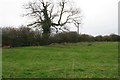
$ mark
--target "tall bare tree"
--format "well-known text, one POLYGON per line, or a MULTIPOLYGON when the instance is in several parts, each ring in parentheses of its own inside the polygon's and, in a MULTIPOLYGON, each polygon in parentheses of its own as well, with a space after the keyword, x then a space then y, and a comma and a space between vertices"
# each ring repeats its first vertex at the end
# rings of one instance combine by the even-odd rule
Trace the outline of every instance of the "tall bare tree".
POLYGON ((69 29, 66 27, 71 25, 69 24, 73 24, 77 27, 79 27, 75 25, 80 24, 81 24, 81 14, 79 9, 74 7, 75 6, 68 6, 69 3, 65 0, 62 0, 57 3, 57 4, 53 1, 49 1, 47 2, 46 0, 46 2, 43 0, 37 0, 33 2, 29 2, 29 3, 25 5, 25 9, 27 10, 27 14, 25 15, 30 16, 32 16, 34 19, 34 21, 30 24, 28 26, 38 27, 42 29, 42 33, 44 38, 47 39, 49 38, 51 32, 54 30, 56 31, 56 33, 60 30, 64 31, 68 31, 69 29))

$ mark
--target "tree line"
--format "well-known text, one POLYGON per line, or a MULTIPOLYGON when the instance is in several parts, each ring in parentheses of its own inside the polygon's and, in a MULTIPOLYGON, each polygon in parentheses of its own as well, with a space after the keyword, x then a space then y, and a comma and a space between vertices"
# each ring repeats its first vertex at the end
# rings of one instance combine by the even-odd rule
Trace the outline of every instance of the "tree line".
POLYGON ((85 42, 97 42, 106 41, 106 42, 110 41, 114 42, 113 41, 115 42, 120 41, 120 36, 116 34, 112 34, 104 36, 101 35, 97 36, 94 37, 94 36, 86 34, 79 34, 76 32, 63 32, 55 34, 50 33, 52 34, 49 36, 49 40, 47 37, 47 39, 43 38, 41 31, 38 29, 34 29, 22 26, 23 27, 16 28, 8 27, 2 28, 2 45, 3 47, 6 46, 16 47, 21 46, 32 46, 47 45, 54 43, 70 43, 85 42))

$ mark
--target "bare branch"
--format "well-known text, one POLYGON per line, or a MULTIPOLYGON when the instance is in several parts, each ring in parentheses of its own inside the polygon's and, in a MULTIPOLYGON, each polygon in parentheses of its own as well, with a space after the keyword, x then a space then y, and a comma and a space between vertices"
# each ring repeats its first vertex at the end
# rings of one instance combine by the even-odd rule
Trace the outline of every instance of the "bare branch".
MULTIPOLYGON (((36 0, 36 1, 32 3, 33 2, 29 2, 27 6, 24 8, 29 11, 28 12, 26 15, 27 17, 28 15, 33 17, 35 20, 36 21, 32 23, 27 26, 47 26, 47 28, 53 28, 52 27, 57 30, 55 31, 57 32, 60 30, 58 29, 60 26, 61 30, 68 31, 65 27, 63 30, 63 27, 68 26, 69 22, 70 24, 74 24, 76 26, 79 24, 81 24, 81 18, 79 9, 75 8, 71 8, 74 6, 70 6, 66 7, 67 6, 66 2, 67 4, 66 0, 61 0, 61 2, 59 2, 58 7, 58 9, 56 9, 56 5, 52 2, 48 1, 49 2, 44 2, 44 0, 38 0, 38 1, 36 0)), ((47 31, 47 30, 43 30, 46 31, 47 31)), ((51 29, 47 29, 49 30, 51 29)))
POLYGON ((49 10, 50 14, 50 19, 52 16, 52 14, 54 6, 53 4, 50 11, 49 10))
POLYGON ((58 21, 58 23, 59 25, 63 14, 63 13, 65 2, 60 2, 61 10, 60 17, 58 21))
POLYGON ((41 24, 41 22, 35 22, 27 25, 28 26, 32 26, 36 24, 41 24))

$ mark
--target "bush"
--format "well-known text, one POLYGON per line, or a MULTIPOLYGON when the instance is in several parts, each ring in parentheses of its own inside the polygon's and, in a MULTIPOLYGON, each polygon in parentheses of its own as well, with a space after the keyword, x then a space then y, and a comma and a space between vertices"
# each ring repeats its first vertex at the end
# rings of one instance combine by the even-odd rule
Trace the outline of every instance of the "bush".
POLYGON ((95 37, 95 41, 103 41, 103 36, 100 35, 95 37))
POLYGON ((85 34, 81 34, 83 35, 80 35, 79 40, 81 42, 90 42, 94 41, 94 37, 90 35, 85 34))
POLYGON ((79 34, 75 32, 63 32, 65 33, 60 33, 53 36, 55 37, 52 37, 52 43, 75 43, 79 41, 79 34))
POLYGON ((5 46, 9 46, 13 47, 20 46, 28 46, 32 45, 32 44, 34 40, 33 41, 34 32, 30 30, 32 29, 25 27, 21 26, 23 27, 17 28, 9 28, 11 27, 7 28, 2 28, 2 37, 3 41, 2 39, 2 45, 5 46))
POLYGON ((9 28, 2 28, 2 45, 5 46, 12 46, 16 44, 16 41, 15 43, 17 34, 16 28, 12 28, 8 27, 9 28))
POLYGON ((112 41, 112 38, 109 36, 104 36, 102 37, 103 39, 101 40, 106 41, 112 41))
POLYGON ((110 36, 112 41, 118 41, 119 40, 119 36, 115 34, 111 34, 110 36))

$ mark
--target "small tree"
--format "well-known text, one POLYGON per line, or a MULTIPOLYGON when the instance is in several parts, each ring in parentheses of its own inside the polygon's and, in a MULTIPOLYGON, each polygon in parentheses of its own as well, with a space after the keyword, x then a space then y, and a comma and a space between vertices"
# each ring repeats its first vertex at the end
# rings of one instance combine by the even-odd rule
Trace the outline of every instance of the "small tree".
POLYGON ((55 2, 51 1, 46 2, 43 0, 37 0, 33 2, 29 2, 25 7, 25 9, 27 9, 28 14, 27 12, 26 16, 32 16, 34 19, 34 21, 30 24, 28 26, 38 27, 42 29, 42 35, 44 39, 44 40, 48 40, 51 32, 54 31, 57 33, 60 30, 64 31, 68 31, 68 28, 65 26, 68 26, 68 24, 75 24, 73 25, 80 24, 81 22, 81 17, 79 9, 76 8, 72 6, 67 6, 68 2, 64 0, 61 0, 60 3, 59 1, 57 5, 55 5, 55 2))

